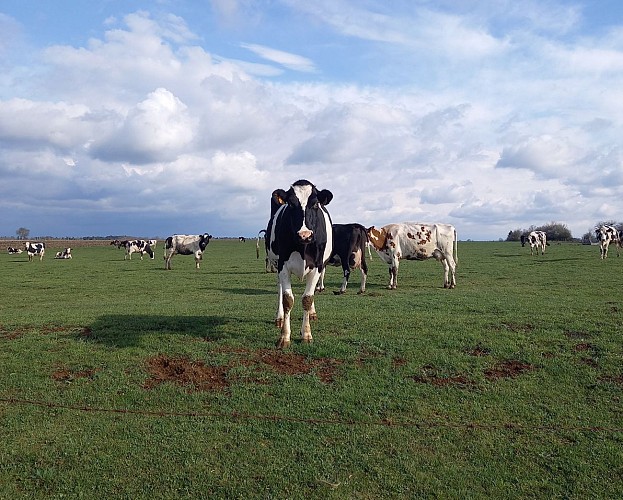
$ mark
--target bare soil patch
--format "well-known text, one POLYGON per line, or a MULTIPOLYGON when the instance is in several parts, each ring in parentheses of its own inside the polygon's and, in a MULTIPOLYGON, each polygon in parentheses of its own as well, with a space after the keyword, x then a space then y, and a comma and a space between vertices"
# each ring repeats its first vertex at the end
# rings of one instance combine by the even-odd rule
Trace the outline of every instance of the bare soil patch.
POLYGON ((467 350, 465 352, 469 355, 477 357, 481 357, 488 356, 492 353, 490 349, 479 344, 473 348, 465 349, 467 350))
POLYGON ((52 373, 52 378, 57 381, 69 383, 77 379, 83 378, 87 378, 92 380, 94 376, 98 369, 92 368, 85 369, 81 370, 77 370, 71 369, 64 367, 60 367, 52 373))
MULTIPOLYGON (((146 362, 146 368, 150 377, 143 385, 147 390, 165 382, 170 382, 185 388, 188 392, 197 391, 216 391, 228 389, 232 383, 241 378, 231 371, 239 367, 249 368, 259 374, 267 369, 281 375, 303 375, 314 374, 324 383, 333 383, 338 367, 342 361, 328 358, 308 359, 302 355, 266 349, 254 351, 241 348, 219 349, 218 352, 235 355, 226 364, 214 366, 207 365, 202 361, 192 360, 186 357, 170 357, 163 354, 150 358, 146 362)), ((261 384, 266 384, 266 379, 259 376, 254 379, 245 378, 245 381, 261 384)))
POLYGON ((487 379, 492 380, 507 378, 515 378, 525 373, 536 369, 535 365, 516 360, 504 360, 499 362, 492 367, 484 371, 484 374, 487 379))

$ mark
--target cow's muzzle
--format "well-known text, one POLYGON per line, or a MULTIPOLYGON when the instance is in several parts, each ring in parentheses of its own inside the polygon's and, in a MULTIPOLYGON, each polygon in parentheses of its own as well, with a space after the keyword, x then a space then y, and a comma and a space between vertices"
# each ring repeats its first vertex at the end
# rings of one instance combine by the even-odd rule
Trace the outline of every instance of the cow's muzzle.
POLYGON ((299 237, 302 242, 307 242, 311 241, 313 235, 313 231, 309 230, 302 230, 297 233, 299 237))

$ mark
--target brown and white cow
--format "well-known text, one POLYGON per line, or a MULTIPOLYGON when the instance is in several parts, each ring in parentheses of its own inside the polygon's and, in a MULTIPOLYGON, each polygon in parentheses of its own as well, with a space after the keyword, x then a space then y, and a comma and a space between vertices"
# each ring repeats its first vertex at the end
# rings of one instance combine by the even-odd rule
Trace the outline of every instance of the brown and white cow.
POLYGON ((522 248, 528 242, 530 246, 531 255, 533 255, 533 252, 536 248, 536 254, 538 255, 540 250, 542 256, 545 251, 545 247, 550 245, 547 241, 547 234, 543 231, 533 231, 526 235, 522 235, 521 240, 522 248))
POLYGON ((373 226, 367 229, 370 241, 378 254, 389 266, 389 289, 397 289, 397 276, 400 260, 424 260, 432 257, 441 262, 444 268, 444 288, 453 288, 457 285, 455 275, 457 252, 457 233, 455 228, 448 224, 405 222, 401 223, 389 224, 380 228, 373 226))
POLYGON ((308 180, 299 180, 291 185, 289 190, 278 189, 273 192, 271 198, 271 216, 267 227, 268 247, 267 262, 276 265, 278 276, 278 306, 275 323, 282 331, 276 345, 280 348, 289 347, 291 332, 290 317, 294 302, 291 280, 291 274, 307 281, 302 298, 303 314, 301 333, 302 341, 308 343, 312 341, 310 321, 317 318, 314 302, 314 294, 316 286, 333 249, 333 232, 330 216, 325 207, 333 199, 333 194, 327 190, 319 190, 308 180))
POLYGON ((607 258, 608 250, 609 246, 611 243, 616 245, 617 253, 617 258, 620 254, 620 250, 623 245, 621 235, 615 226, 609 225, 602 225, 596 229, 596 237, 600 244, 600 255, 601 259, 607 258))
POLYGON ((24 245, 28 255, 28 261, 32 261, 35 256, 39 254, 40 262, 43 258, 45 253, 45 242, 37 242, 35 243, 25 242, 24 245))

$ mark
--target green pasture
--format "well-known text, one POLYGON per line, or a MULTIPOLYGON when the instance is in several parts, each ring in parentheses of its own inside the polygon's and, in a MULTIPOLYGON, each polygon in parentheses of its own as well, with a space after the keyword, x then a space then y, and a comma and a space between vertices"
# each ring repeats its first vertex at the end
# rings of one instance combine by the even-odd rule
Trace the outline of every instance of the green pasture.
POLYGON ((313 344, 299 343, 302 283, 294 283, 293 346, 282 352, 275 350, 276 275, 264 273, 263 257, 256 261, 255 242, 212 240, 197 272, 192 257, 174 256, 171 271, 165 271, 160 242, 154 259, 124 261, 122 251, 110 246, 75 248, 73 260, 55 260, 52 242, 43 261, 28 262, 26 255, 0 254, 2 285, 0 310, 0 498, 316 498, 320 499, 439 498, 620 498, 623 487, 623 257, 600 260, 598 247, 552 243, 544 256, 533 256, 518 243, 459 242, 456 290, 442 289, 442 267, 434 261, 401 263, 397 291, 386 290, 388 271, 375 254, 370 264, 367 293, 357 296, 360 274, 354 271, 346 295, 334 296, 341 282, 341 269, 327 270, 327 291, 315 297, 319 321, 312 323, 313 344))

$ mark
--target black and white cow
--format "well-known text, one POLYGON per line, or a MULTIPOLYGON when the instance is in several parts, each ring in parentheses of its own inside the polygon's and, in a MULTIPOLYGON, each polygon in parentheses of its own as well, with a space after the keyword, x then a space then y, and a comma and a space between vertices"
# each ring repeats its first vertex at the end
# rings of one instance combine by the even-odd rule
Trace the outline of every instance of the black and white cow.
POLYGON ((25 249, 28 254, 28 261, 32 261, 37 254, 40 258, 40 262, 43 258, 45 253, 45 242, 34 242, 36 243, 24 242, 25 249))
POLYGON ((278 275, 278 305, 275 323, 282 331, 276 344, 277 348, 287 348, 291 343, 291 328, 290 321, 294 300, 291 282, 291 274, 306 280, 305 290, 302 297, 303 315, 301 330, 302 341, 308 343, 312 341, 310 321, 317 319, 314 301, 315 289, 327 262, 333 251, 333 233, 330 215, 325 207, 333 199, 333 194, 328 190, 319 190, 308 180, 297 180, 287 191, 280 189, 273 191, 271 201, 271 216, 267 229, 269 243, 268 248, 267 262, 276 267, 278 275))
POLYGON ((116 239, 112 241, 111 240, 110 245, 114 245, 119 249, 123 247, 125 250, 126 245, 128 242, 128 240, 120 240, 116 239))
POLYGON ((145 253, 149 255, 151 259, 154 259, 154 252, 151 247, 148 241, 144 240, 130 240, 125 242, 125 248, 126 252, 124 256, 124 260, 129 257, 130 261, 132 253, 139 253, 142 261, 145 253))
POLYGON ((536 253, 538 256, 540 250, 542 256, 545 251, 545 247, 550 245, 547 241, 547 234, 543 231, 533 231, 526 235, 522 235, 521 240, 522 248, 528 242, 530 246, 531 254, 532 256, 534 249, 536 249, 536 253))
POLYGON ((72 259, 71 248, 67 247, 69 248, 65 248, 62 252, 57 252, 55 256, 55 259, 72 259))
MULTIPOLYGON (((333 251, 328 263, 336 266, 341 265, 343 272, 343 281, 339 291, 333 291, 336 295, 345 293, 347 287, 350 274, 352 270, 359 268, 362 275, 360 289, 358 295, 365 292, 368 268, 366 261, 366 246, 369 241, 366 228, 360 224, 354 223, 349 224, 333 224, 333 251)), ((323 276, 317 291, 321 291, 324 289, 323 276)))
POLYGON ((623 231, 620 233, 617 228, 611 225, 602 225, 596 229, 596 237, 600 244, 600 255, 601 259, 607 258, 608 250, 610 243, 615 244, 617 249, 617 258, 620 254, 620 250, 623 245, 623 240, 622 235, 623 231))
POLYGON ((448 224, 435 224, 407 222, 395 224, 389 224, 379 229, 374 226, 368 228, 368 237, 381 259, 389 265, 389 273, 390 277, 388 289, 397 289, 397 276, 400 260, 424 260, 432 257, 441 262, 444 268, 444 288, 453 288, 457 285, 455 275, 457 252, 457 233, 455 228, 448 224))
POLYGON ((174 235, 165 239, 165 252, 164 256, 165 262, 165 269, 170 270, 171 268, 171 259, 175 254, 186 255, 194 254, 196 269, 200 269, 200 263, 203 254, 212 237, 209 233, 205 233, 200 235, 174 235))
POLYGON ((8 253, 12 255, 13 254, 20 254, 24 251, 22 249, 16 248, 9 246, 7 249, 8 253))

